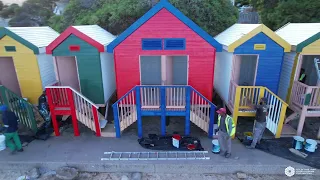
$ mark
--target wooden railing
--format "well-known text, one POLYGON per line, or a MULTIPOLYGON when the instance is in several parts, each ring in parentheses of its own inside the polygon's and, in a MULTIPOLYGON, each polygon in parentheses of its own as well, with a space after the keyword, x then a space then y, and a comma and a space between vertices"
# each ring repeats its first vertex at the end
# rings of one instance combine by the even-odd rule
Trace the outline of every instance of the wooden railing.
POLYGON ((231 105, 229 106, 232 107, 233 109, 235 100, 236 89, 238 86, 234 81, 230 81, 229 96, 229 102, 227 102, 231 105))
POLYGON ((60 135, 58 124, 56 121, 55 115, 66 115, 63 113, 68 113, 72 116, 72 120, 74 129, 75 136, 79 136, 80 134, 77 123, 77 120, 95 132, 97 136, 101 136, 101 131, 98 114, 98 106, 78 92, 72 88, 68 86, 47 86, 46 91, 49 105, 52 117, 53 124, 56 136, 60 135))
POLYGON ((308 108, 320 108, 320 87, 316 86, 309 86, 300 82, 296 81, 293 84, 292 92, 291 97, 291 103, 301 108, 304 106, 305 106, 308 108))
POLYGON ((254 105, 258 105, 260 103, 260 99, 264 97, 268 99, 266 103, 268 108, 268 113, 266 123, 267 121, 267 128, 274 134, 276 138, 280 137, 283 125, 285 119, 285 115, 288 105, 280 98, 272 92, 266 87, 252 86, 237 86, 235 95, 233 95, 235 98, 234 103, 235 101, 233 114, 236 124, 238 116, 255 116, 255 110, 250 106, 254 105))
MULTIPOLYGON (((188 120, 190 120, 206 132, 212 137, 213 131, 213 125, 215 109, 215 105, 190 86, 136 86, 128 92, 115 103, 113 104, 113 108, 115 121, 115 125, 117 137, 120 137, 121 132, 135 122, 138 121, 138 134, 140 138, 142 136, 141 111, 156 111, 161 113, 161 116, 166 116, 166 111, 176 111, 185 112, 186 118, 186 129, 185 134, 189 134, 189 124, 188 120)), ((165 124, 162 123, 162 133, 165 133, 165 124)))
POLYGON ((19 119, 18 121, 22 124, 29 128, 35 133, 38 131, 37 122, 35 117, 36 113, 40 117, 38 110, 31 104, 27 101, 2 85, 0 85, 0 105, 4 104, 8 106, 10 110, 16 114, 19 119))

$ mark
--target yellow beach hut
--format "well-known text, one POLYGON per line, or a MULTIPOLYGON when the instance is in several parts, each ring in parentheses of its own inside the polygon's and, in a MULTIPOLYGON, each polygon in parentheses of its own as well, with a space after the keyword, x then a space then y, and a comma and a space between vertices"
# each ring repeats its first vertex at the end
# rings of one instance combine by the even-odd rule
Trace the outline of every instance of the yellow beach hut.
POLYGON ((45 52, 45 47, 60 35, 58 33, 49 27, 9 27, 0 29, 0 84, 6 87, 18 95, 28 99, 31 103, 35 104, 37 103, 37 99, 41 94, 45 86, 55 84, 56 80, 54 69, 53 59, 51 55, 47 55, 45 52))

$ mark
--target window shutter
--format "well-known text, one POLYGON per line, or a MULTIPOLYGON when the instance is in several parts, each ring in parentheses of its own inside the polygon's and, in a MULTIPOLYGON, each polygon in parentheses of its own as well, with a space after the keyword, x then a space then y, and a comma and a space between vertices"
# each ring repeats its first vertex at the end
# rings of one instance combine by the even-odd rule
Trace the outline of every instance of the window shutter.
POLYGON ((142 39, 142 50, 161 50, 163 49, 162 44, 162 39, 142 39))
POLYGON ((166 39, 164 40, 165 44, 165 45, 164 49, 167 50, 185 50, 186 48, 186 40, 183 38, 168 38, 170 39, 166 39))

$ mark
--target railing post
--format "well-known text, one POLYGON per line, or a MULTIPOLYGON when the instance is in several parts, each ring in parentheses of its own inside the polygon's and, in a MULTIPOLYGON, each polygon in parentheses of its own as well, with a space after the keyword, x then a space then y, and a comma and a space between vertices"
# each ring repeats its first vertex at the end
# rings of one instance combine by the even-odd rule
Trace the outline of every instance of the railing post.
POLYGON ((164 136, 166 135, 166 88, 162 86, 160 88, 160 99, 161 105, 160 103, 161 113, 161 135, 164 136))
POLYGON ((277 130, 275 138, 280 138, 282 131, 283 126, 285 118, 286 111, 287 109, 287 105, 286 105, 282 103, 281 111, 278 124, 277 130))
MULTIPOLYGON (((237 127, 237 121, 239 114, 240 96, 241 98, 240 93, 241 95, 241 87, 236 87, 235 99, 234 104, 233 119, 235 126, 235 130, 237 127)), ((236 136, 234 135, 231 137, 233 138, 236 136)))
POLYGON ((112 106, 113 110, 114 118, 114 124, 116 132, 116 137, 119 138, 121 137, 121 133, 120 124, 119 118, 118 107, 118 103, 117 103, 112 106))
POLYGON ((74 102, 73 93, 73 91, 71 89, 67 88, 68 99, 70 107, 71 114, 73 127, 74 129, 74 136, 80 136, 79 128, 78 126, 76 110, 74 102))
MULTIPOLYGON (((265 95, 265 89, 263 86, 261 89, 260 87, 259 93, 259 97, 258 102, 255 102, 259 104, 260 99, 264 97, 265 95)), ((252 101, 252 103, 253 103, 253 102, 252 101)))
POLYGON ((26 103, 26 108, 28 116, 31 122, 31 128, 33 132, 37 132, 37 130, 38 130, 36 121, 33 109, 31 106, 31 105, 28 104, 28 102, 24 102, 25 105, 26 103))
POLYGON ((215 112, 215 106, 213 105, 211 105, 210 110, 210 120, 209 124, 208 137, 211 138, 213 137, 214 131, 213 133, 214 128, 215 112))
POLYGON ((46 87, 46 93, 48 101, 50 111, 52 122, 52 123, 54 130, 56 136, 60 136, 59 126, 57 121, 56 116, 54 112, 55 108, 54 107, 53 99, 52 98, 51 89, 47 89, 46 87))
POLYGON ((142 121, 141 117, 142 119, 141 112, 141 93, 140 88, 138 85, 136 88, 135 86, 136 96, 137 112, 137 119, 138 133, 138 137, 141 138, 142 138, 143 133, 142 130, 143 132, 142 125, 142 121))
POLYGON ((185 134, 187 137, 190 133, 190 115, 191 99, 191 87, 189 86, 184 87, 186 88, 186 110, 185 125, 185 134))
POLYGON ((96 132, 96 136, 99 137, 101 136, 101 130, 99 121, 98 112, 97 108, 96 107, 92 105, 92 110, 94 119, 96 132))

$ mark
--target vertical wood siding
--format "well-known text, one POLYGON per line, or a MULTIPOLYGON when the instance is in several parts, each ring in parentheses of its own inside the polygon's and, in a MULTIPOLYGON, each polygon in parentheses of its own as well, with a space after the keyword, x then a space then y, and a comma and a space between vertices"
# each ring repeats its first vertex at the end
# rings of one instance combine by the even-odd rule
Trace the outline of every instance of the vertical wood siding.
POLYGON ((295 58, 296 54, 295 52, 291 52, 289 53, 285 53, 284 58, 283 65, 282 67, 280 80, 279 85, 278 95, 282 100, 286 101, 287 96, 289 89, 291 77, 292 72, 295 58))
POLYGON ((247 41, 236 49, 234 53, 239 55, 244 54, 255 54, 259 55, 257 74, 256 81, 256 86, 264 86, 266 87, 276 94, 278 93, 278 87, 282 65, 284 53, 284 49, 279 45, 263 33, 259 33, 254 37, 247 41), (266 50, 254 50, 254 44, 266 44, 266 50))
POLYGON ((52 55, 47 54, 43 53, 45 54, 41 54, 37 55, 38 65, 39 67, 42 84, 42 86, 43 90, 46 86, 51 85, 57 81, 56 78, 56 76, 54 70, 54 63, 52 55))
POLYGON ((28 48, 20 43, 11 38, 5 35, 0 41, 0 57, 12 57, 17 75, 21 91, 22 97, 28 98, 31 103, 36 104, 38 98, 42 93, 42 86, 39 69, 37 60, 36 56, 33 51, 28 48), (16 52, 6 52, 4 46, 16 46, 16 52))
POLYGON ((225 102, 227 102, 228 101, 230 82, 232 74, 232 65, 233 67, 232 61, 233 57, 233 53, 230 53, 224 50, 222 51, 224 52, 218 52, 216 58, 215 68, 214 73, 215 73, 214 78, 214 84, 215 90, 221 97, 224 101, 225 102))
POLYGON ((53 56, 76 56, 78 68, 79 77, 81 89, 82 94, 87 97, 95 103, 100 104, 104 104, 103 86, 102 77, 101 67, 100 54, 96 48, 84 41, 74 35, 70 35, 67 39, 54 49, 53 56), (80 45, 80 51, 70 51, 69 48, 70 45, 80 45))
POLYGON ((139 61, 139 55, 189 55, 189 61, 188 84, 192 86, 199 91, 208 99, 212 99, 213 85, 213 77, 215 54, 215 48, 213 47, 167 10, 166 9, 162 9, 120 44, 114 49, 115 57, 117 90, 118 98, 122 96, 133 87, 140 84, 139 61), (142 38, 186 38, 186 50, 156 50, 152 51, 142 50, 141 45, 142 38))
POLYGON ((112 95, 115 91, 116 89, 115 74, 114 63, 113 54, 104 52, 100 54, 101 63, 102 73, 103 84, 104 94, 104 101, 106 102, 112 95))

